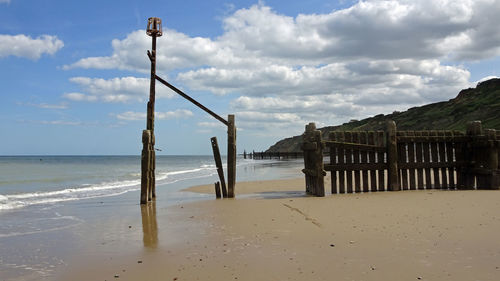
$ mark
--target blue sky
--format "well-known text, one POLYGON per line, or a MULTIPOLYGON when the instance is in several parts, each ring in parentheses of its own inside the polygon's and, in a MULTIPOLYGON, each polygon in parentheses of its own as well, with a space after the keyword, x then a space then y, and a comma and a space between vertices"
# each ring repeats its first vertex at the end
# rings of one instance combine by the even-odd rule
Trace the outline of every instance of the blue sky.
MULTIPOLYGON (((148 16, 156 16, 163 20, 163 35, 158 41, 158 74, 221 115, 235 114, 238 131, 238 151, 263 150, 282 138, 303 133, 304 124, 315 122, 320 126, 335 125, 352 120, 452 98, 463 88, 472 87, 483 78, 500 76, 500 0, 386 1, 225 1, 221 0, 193 1, 38 1, 0 0, 0 155, 65 154, 140 154, 149 86, 149 61, 146 54, 151 42, 145 31, 148 16)), ((221 145, 225 143, 225 128, 214 119, 159 84, 157 90, 156 141, 163 154, 211 154, 210 137, 217 136, 221 145)))

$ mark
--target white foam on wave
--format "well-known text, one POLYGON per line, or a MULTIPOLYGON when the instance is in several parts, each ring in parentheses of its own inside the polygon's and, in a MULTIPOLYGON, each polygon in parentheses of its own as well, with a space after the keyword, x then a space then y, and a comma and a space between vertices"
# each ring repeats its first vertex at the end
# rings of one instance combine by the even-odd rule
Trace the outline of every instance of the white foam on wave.
POLYGON ((140 180, 129 180, 127 181, 120 181, 91 185, 87 185, 80 187, 69 188, 61 190, 15 194, 4 195, 0 195, 0 210, 9 210, 37 204, 51 204, 61 202, 95 198, 98 197, 103 197, 119 195, 139 188, 140 180))
MULTIPOLYGON (((0 211, 20 208, 32 205, 43 204, 52 204, 62 202, 86 199, 90 199, 100 197, 106 197, 120 195, 130 191, 139 190, 141 182, 139 178, 135 180, 126 180, 111 182, 106 182, 98 184, 87 184, 77 187, 73 187, 60 190, 44 191, 15 194, 0 194, 0 211)), ((212 176, 215 172, 215 166, 209 165, 201 165, 201 167, 192 169, 173 171, 161 173, 157 172, 156 181, 161 184, 168 184, 184 180, 212 176)), ((136 177, 140 177, 139 173, 136 177)))
POLYGON ((202 165, 201 168, 190 169, 188 170, 184 170, 165 172, 161 173, 161 172, 156 175, 156 180, 159 181, 169 179, 168 183, 178 182, 178 181, 192 178, 196 178, 213 175, 212 174, 211 172, 206 174, 192 175, 192 174, 199 173, 205 171, 215 171, 215 165, 212 169, 212 167, 202 167, 207 165, 202 165), (187 177, 179 177, 173 178, 173 176, 179 176, 181 175, 186 175, 186 176, 187 177), (185 174, 189 174, 191 175, 187 175, 185 174))
POLYGON ((74 188, 70 188, 62 190, 42 192, 27 193, 10 195, 5 195, 9 199, 21 199, 39 197, 48 197, 60 195, 73 194, 82 194, 88 192, 102 191, 104 190, 115 189, 132 186, 140 184, 140 180, 131 180, 129 181, 122 181, 92 185, 85 187, 74 188))

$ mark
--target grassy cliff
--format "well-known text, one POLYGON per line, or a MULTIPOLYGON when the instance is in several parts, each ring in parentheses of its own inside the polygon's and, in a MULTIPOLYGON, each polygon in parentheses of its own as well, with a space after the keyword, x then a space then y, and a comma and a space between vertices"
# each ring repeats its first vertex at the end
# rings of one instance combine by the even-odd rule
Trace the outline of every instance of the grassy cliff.
MULTIPOLYGON (((320 128, 324 136, 328 136, 328 133, 332 131, 358 131, 381 130, 385 128, 386 121, 391 120, 395 121, 399 130, 464 130, 468 121, 479 120, 483 122, 483 128, 497 129, 500 130, 500 79, 491 79, 478 84, 476 88, 463 89, 455 98, 448 101, 435 103, 409 109, 403 112, 396 112, 386 115, 381 114, 358 121, 354 121, 337 126, 331 126, 320 128)), ((267 150, 273 152, 279 151, 284 152, 300 151, 301 136, 293 136, 279 141, 267 150)))

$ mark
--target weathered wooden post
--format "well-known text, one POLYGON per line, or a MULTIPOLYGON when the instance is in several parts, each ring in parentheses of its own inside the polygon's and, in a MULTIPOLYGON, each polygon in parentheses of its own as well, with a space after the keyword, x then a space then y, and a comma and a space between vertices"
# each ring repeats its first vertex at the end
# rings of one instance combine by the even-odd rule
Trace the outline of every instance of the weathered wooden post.
POLYGON ((222 190, 222 194, 224 198, 228 197, 226 186, 221 158, 217 140, 216 136, 211 138, 211 143, 214 156, 214 161, 215 161, 218 174, 219 177, 222 190))
POLYGON ((500 189, 500 172, 499 168, 498 149, 499 142, 496 136, 496 130, 489 129, 484 131, 487 139, 487 145, 486 149, 487 153, 487 159, 486 168, 488 174, 486 180, 486 187, 489 189, 500 189))
POLYGON ((215 188, 216 198, 219 199, 221 198, 221 191, 220 182, 217 182, 213 185, 215 185, 215 188))
MULTIPOLYGON (((457 165, 456 172, 456 187, 458 190, 462 190, 466 189, 466 182, 465 184, 467 165, 466 160, 466 156, 467 146, 466 142, 459 142, 454 142, 454 146, 455 160, 458 166, 457 165)), ((453 134, 458 136, 462 136, 462 133, 458 131, 454 131, 453 134)))
POLYGON ((466 135, 470 137, 470 141, 466 144, 465 155, 465 159, 466 165, 464 176, 464 185, 465 183, 464 189, 473 189, 476 182, 478 187, 482 187, 482 180, 480 176, 476 177, 475 171, 479 164, 478 161, 480 157, 478 156, 481 154, 478 140, 480 135, 481 136, 483 131, 481 121, 472 121, 468 123, 466 129, 466 135))
POLYGON ((151 159, 150 155, 151 143, 151 130, 143 130, 142 140, 143 146, 141 157, 141 190, 140 201, 142 205, 148 202, 150 194, 149 189, 150 184, 151 180, 151 159))
POLYGON ((147 129, 149 132, 149 152, 142 155, 147 159, 141 160, 141 204, 144 204, 156 197, 155 190, 155 156, 154 141, 155 141, 154 128, 155 92, 156 70, 156 38, 162 36, 161 18, 152 17, 148 19, 146 34, 152 37, 152 50, 147 52, 149 58, 151 62, 150 93, 147 105, 147 129), (142 178, 145 177, 144 173, 149 173, 148 180, 143 181, 142 178), (149 167, 144 167, 145 165, 149 167))
POLYGON ((228 127, 228 145, 227 150, 228 148, 227 160, 228 182, 228 197, 233 199, 235 194, 234 191, 236 176, 236 135, 235 116, 229 113, 227 122, 228 122, 227 129, 228 127))
POLYGON ((303 150, 304 156, 304 168, 302 171, 305 175, 306 194, 312 194, 313 186, 313 175, 311 175, 312 165, 313 151, 316 147, 313 146, 316 145, 312 142, 311 137, 312 131, 315 127, 314 123, 309 123, 311 124, 306 125, 304 134, 302 136, 303 141, 301 149, 303 150), (314 128, 311 127, 314 126, 314 128))
POLYGON ((324 182, 324 177, 327 173, 324 171, 323 156, 323 145, 321 137, 321 131, 317 130, 316 129, 315 123, 309 123, 306 127, 305 132, 303 135, 303 140, 302 149, 304 152, 304 169, 301 171, 305 174, 306 182, 306 193, 317 196, 325 197, 324 182))
POLYGON ((499 142, 498 142, 495 130, 482 129, 481 121, 473 121, 468 123, 467 128, 467 135, 471 137, 471 140, 468 145, 467 153, 465 154, 467 166, 465 183, 467 188, 473 189, 475 181, 477 189, 500 189, 500 172, 498 164, 498 150, 499 142))
MULTIPOLYGON (((333 194, 337 194, 337 171, 331 171, 331 193, 333 194)), ((330 151, 329 152, 330 164, 334 165, 338 163, 337 158, 337 148, 333 146, 329 146, 330 151)), ((330 132, 329 135, 329 140, 332 141, 337 141, 335 132, 330 132)))
POLYGON ((386 129, 387 131, 387 142, 386 140, 387 148, 387 156, 388 178, 388 191, 399 191, 400 189, 398 178, 399 171, 398 170, 397 144, 396 133, 396 123, 393 121, 388 121, 386 129))
POLYGON ((317 148, 315 151, 315 164, 314 168, 316 169, 317 173, 316 182, 315 184, 316 188, 315 195, 317 196, 324 197, 325 195, 324 180, 325 175, 326 177, 326 171, 324 170, 323 155, 323 149, 325 148, 325 144, 322 141, 322 132, 318 130, 314 130, 313 136, 314 140, 317 144, 317 148))

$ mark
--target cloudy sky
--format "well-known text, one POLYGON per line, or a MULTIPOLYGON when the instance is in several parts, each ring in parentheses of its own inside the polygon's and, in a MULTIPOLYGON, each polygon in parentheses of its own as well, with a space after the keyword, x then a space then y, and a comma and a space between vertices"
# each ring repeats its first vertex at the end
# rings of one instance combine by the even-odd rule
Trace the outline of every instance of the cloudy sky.
MULTIPOLYGON (((163 22, 163 36, 158 39, 158 74, 222 116, 235 113, 238 130, 238 151, 263 150, 282 138, 303 133, 305 123, 316 122, 318 126, 337 125, 347 121, 453 98, 461 89, 473 86, 482 79, 500 76, 500 0, 422 0, 356 1, 342 0, 276 1, 240 1, 220 0, 118 1, 0 0, 0 155, 31 154, 140 154, 149 88, 149 60, 145 52, 151 48, 151 39, 145 32, 148 16, 160 17, 163 22)), ((156 145, 165 154, 211 154, 210 137, 217 136, 221 145, 225 143, 225 126, 163 86, 158 84, 156 106, 156 145)))

